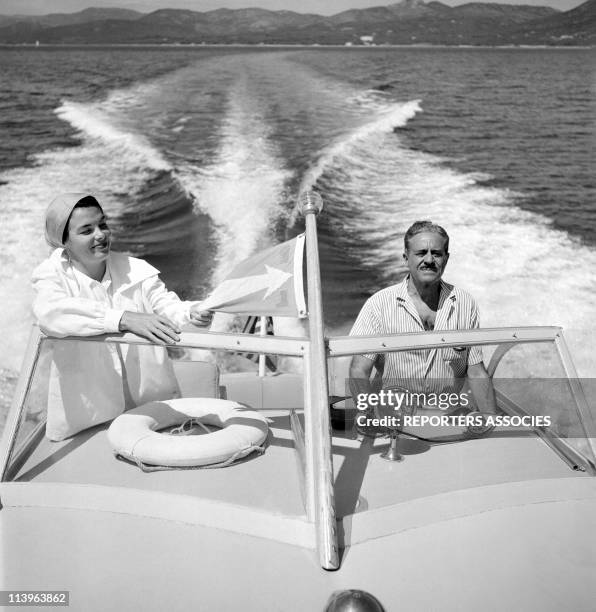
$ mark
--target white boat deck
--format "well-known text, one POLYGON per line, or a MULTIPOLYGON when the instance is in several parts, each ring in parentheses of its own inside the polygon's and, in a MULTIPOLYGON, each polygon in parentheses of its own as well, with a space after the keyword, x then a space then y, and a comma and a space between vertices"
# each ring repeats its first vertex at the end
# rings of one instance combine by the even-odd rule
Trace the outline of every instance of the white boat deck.
POLYGON ((577 478, 579 473, 574 471, 537 437, 512 437, 496 433, 497 437, 431 445, 421 441, 400 437, 398 447, 405 460, 401 462, 392 462, 381 459, 380 455, 387 449, 388 439, 341 440, 336 438, 334 446, 334 465, 336 504, 338 516, 343 516, 369 509, 377 509, 446 493, 502 484, 556 478, 577 478))
POLYGON ((266 612, 322 611, 334 590, 361 588, 375 595, 389 612, 474 612, 501 612, 508 610, 530 612, 593 611, 596 599, 593 534, 596 530, 596 499, 521 506, 459 518, 365 542, 343 553, 341 568, 335 572, 322 571, 313 552, 280 542, 220 530, 133 515, 54 508, 5 508, 0 530, 6 557, 5 588, 26 589, 41 585, 70 591, 70 610, 78 612, 103 612, 110 610, 149 612, 198 610, 224 612, 255 610, 266 612))
MULTIPOLYGON (((379 457, 387 449, 388 439, 353 438, 353 432, 335 433, 333 440, 336 510, 338 518, 365 511, 379 509, 448 493, 496 485, 551 479, 582 478, 582 474, 574 471, 539 438, 496 432, 489 438, 431 445, 411 438, 400 438, 399 449, 406 459, 402 462, 388 462, 379 457)), ((145 474, 136 465, 115 459, 106 435, 107 426, 99 426, 62 442, 42 441, 13 478, 13 482, 43 484, 92 485, 189 497, 253 509, 260 512, 291 517, 304 517, 305 513, 288 411, 265 411, 270 421, 271 432, 266 452, 262 456, 254 455, 227 468, 160 471, 145 474)))
MULTIPOLYGON (((70 591, 71 609, 79 611, 199 609, 235 612, 240 608, 289 612, 322 609, 333 591, 359 587, 376 595, 389 611, 402 609, 451 611, 520 609, 556 612, 562 609, 592 610, 596 595, 593 536, 596 529, 596 479, 573 469, 539 437, 495 431, 489 438, 431 445, 411 438, 399 439, 404 462, 388 462, 380 458, 389 441, 355 438, 351 432, 334 432, 332 449, 337 532, 341 563, 338 572, 323 572, 315 554, 317 543, 314 522, 307 520, 301 490, 301 480, 288 409, 263 411, 270 420, 271 435, 265 454, 252 456, 226 468, 142 472, 136 465, 115 459, 106 437, 107 425, 95 427, 59 444, 43 439, 8 481, 0 483, 0 537, 6 562, 0 570, 0 581, 12 589, 27 589, 39 582, 70 591)), ((277 379, 290 405, 301 395, 277 379)))
POLYGON ((287 425, 289 418, 266 413, 273 425, 265 456, 253 455, 226 468, 216 469, 201 469, 142 472, 135 464, 116 459, 107 438, 107 425, 95 427, 63 442, 52 442, 44 439, 14 477, 14 481, 21 482, 79 484, 158 492, 199 498, 241 506, 257 508, 261 511, 289 516, 304 516, 304 510, 292 442, 284 429, 275 426, 279 420, 287 425))
POLYGON ((341 566, 338 572, 322 572, 311 549, 316 546, 312 526, 304 516, 295 455, 287 411, 266 412, 272 419, 272 438, 265 454, 223 469, 142 473, 137 466, 114 459, 102 426, 59 444, 43 440, 12 482, 2 483, 3 519, 0 531, 8 560, 18 554, 28 559, 26 572, 7 565, 4 577, 11 588, 26 588, 22 578, 43 575, 50 585, 71 590, 71 609, 98 612, 105 609, 160 610, 172 603, 175 609, 191 609, 199 602, 204 610, 234 611, 251 594, 246 609, 297 611, 322 609, 330 594, 339 589, 362 588, 376 595, 388 610, 436 610, 590 610, 596 594, 593 579, 593 533, 596 528, 596 480, 571 469, 539 438, 495 435, 491 438, 430 446, 409 439, 400 442, 405 461, 393 464, 379 458, 388 441, 334 436, 333 450, 341 566), (217 522, 219 515, 227 515, 228 522, 217 522), (541 572, 527 573, 534 564, 541 572))

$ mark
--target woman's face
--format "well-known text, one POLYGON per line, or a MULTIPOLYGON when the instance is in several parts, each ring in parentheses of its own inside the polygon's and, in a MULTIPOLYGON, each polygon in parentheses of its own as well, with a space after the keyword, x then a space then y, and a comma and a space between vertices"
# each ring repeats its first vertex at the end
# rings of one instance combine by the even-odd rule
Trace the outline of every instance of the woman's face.
POLYGON ((68 222, 68 237, 65 243, 65 247, 72 259, 83 264, 96 264, 107 259, 110 250, 111 234, 106 218, 102 210, 96 207, 80 207, 74 209, 68 222))

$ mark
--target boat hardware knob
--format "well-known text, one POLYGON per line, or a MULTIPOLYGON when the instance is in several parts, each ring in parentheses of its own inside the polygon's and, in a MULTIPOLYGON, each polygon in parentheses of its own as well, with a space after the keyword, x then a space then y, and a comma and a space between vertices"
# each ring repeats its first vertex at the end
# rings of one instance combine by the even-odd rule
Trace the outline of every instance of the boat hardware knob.
POLYGON ((300 207, 303 214, 304 215, 311 213, 317 214, 320 213, 323 207, 323 201, 321 196, 317 191, 309 190, 302 193, 299 198, 300 207))
POLYGON ((400 462, 404 460, 404 458, 399 452, 398 447, 398 443, 399 431, 396 429, 392 429, 390 435, 390 443, 387 449, 380 457, 388 461, 400 462))

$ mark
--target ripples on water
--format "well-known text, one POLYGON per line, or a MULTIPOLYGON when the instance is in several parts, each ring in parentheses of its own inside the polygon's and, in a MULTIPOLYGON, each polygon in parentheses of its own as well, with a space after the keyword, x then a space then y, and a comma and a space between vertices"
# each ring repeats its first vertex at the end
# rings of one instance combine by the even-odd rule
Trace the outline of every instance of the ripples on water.
POLYGON ((118 247, 148 258, 160 268, 167 283, 185 297, 198 298, 221 279, 236 261, 302 230, 293 206, 300 190, 315 186, 327 200, 320 230, 327 324, 334 330, 346 330, 368 294, 401 278, 402 233, 415 219, 429 217, 445 226, 452 237, 452 256, 446 278, 469 289, 480 302, 484 325, 547 324, 590 330, 596 306, 596 214, 594 204, 591 50, 386 49, 253 51, 255 50, 141 49, 1 50, 3 134, 0 156, 0 236, 3 241, 1 283, 5 313, 2 335, 4 366, 16 368, 29 324, 30 272, 46 253, 40 229, 43 210, 55 192, 86 189, 99 194, 111 217, 118 247))

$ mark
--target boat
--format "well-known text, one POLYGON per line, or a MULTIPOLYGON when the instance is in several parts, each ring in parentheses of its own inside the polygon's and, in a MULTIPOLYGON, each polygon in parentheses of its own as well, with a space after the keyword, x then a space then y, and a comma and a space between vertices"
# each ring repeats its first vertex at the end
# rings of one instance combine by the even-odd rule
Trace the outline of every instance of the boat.
POLYGON ((187 359, 173 361, 183 397, 223 397, 246 405, 268 418, 269 434, 263 454, 252 454, 224 468, 147 471, 115 457, 107 438, 108 422, 57 443, 44 438, 44 400, 47 389, 47 356, 56 342, 149 343, 133 334, 54 339, 33 328, 0 447, 0 535, 2 542, 1 589, 26 598, 31 591, 65 592, 71 610, 132 610, 279 611, 382 609, 357 598, 369 592, 385 610, 593 610, 596 597, 594 570, 596 563, 596 455, 593 437, 594 411, 577 376, 563 330, 557 327, 520 327, 355 337, 324 337, 316 236, 316 205, 305 206, 310 334, 306 338, 184 330, 179 346, 188 350, 187 359), (345 397, 346 360, 353 354, 466 346, 492 346, 489 369, 501 414, 521 418, 547 412, 552 424, 518 428, 513 432, 498 428, 473 436, 463 429, 442 438, 393 431, 390 439, 357 436, 346 417, 355 414, 345 397), (303 373, 219 372, 212 362, 192 358, 194 349, 286 356, 303 361, 303 373), (559 362, 562 372, 550 387, 542 378, 535 386, 513 383, 516 359, 543 358, 546 353, 559 362), (339 594, 348 594, 348 607, 333 607, 339 594), (331 422, 329 404, 342 399, 333 409, 336 423, 331 422))

